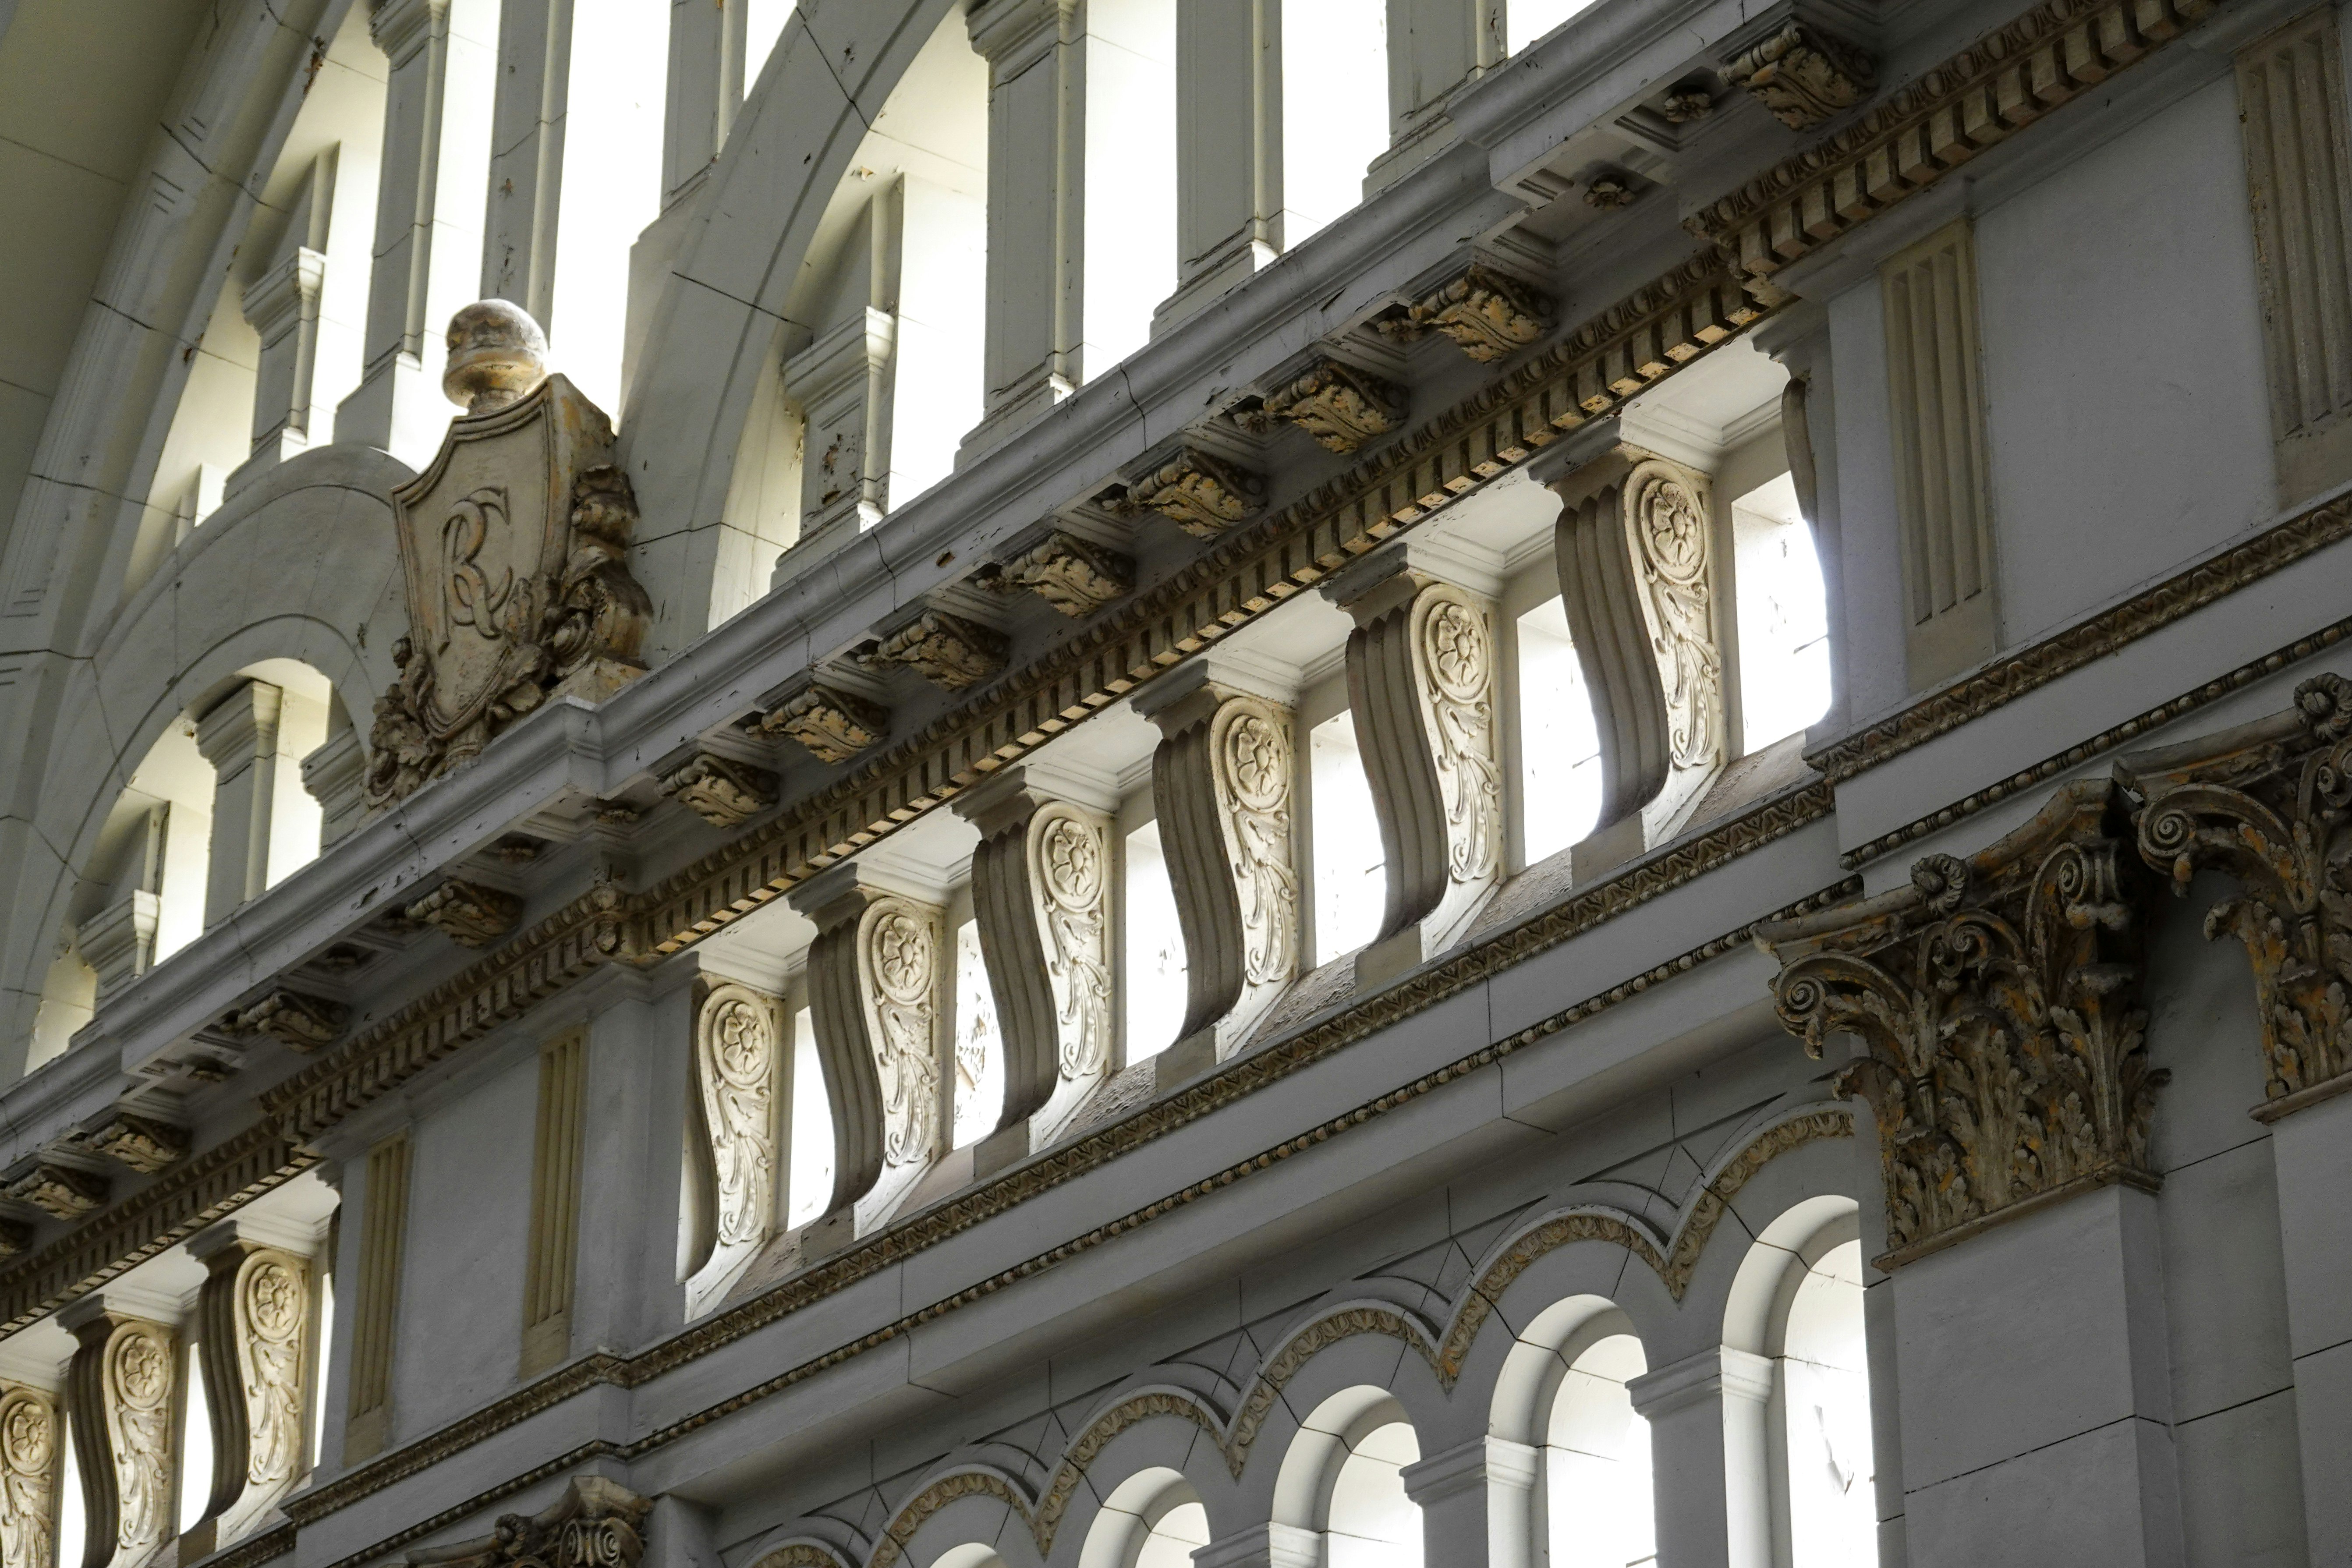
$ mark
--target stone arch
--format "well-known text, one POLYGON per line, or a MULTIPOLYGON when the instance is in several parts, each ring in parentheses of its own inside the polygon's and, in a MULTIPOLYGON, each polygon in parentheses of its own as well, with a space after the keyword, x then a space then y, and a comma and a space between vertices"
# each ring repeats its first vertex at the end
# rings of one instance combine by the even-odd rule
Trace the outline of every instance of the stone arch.
POLYGON ((299 456, 254 485, 189 537, 113 620, 91 658, 76 667, 59 694, 68 710, 95 716, 97 721, 60 727, 47 755, 27 748, 39 781, 31 813, 41 854, 22 857, 9 899, 2 984, 11 991, 10 1040, 26 1040, 53 940, 117 798, 165 727, 229 686, 237 672, 269 659, 292 659, 319 671, 362 736, 376 697, 395 678, 390 646, 404 624, 404 593, 388 491, 409 477, 404 465, 371 448, 330 447, 299 456))
POLYGON ((867 1568, 895 1568, 903 1562, 912 1568, 933 1568, 957 1548, 985 1538, 990 1551, 1001 1555, 1017 1548, 1014 1556, 1006 1556, 1007 1568, 1042 1568, 1043 1552, 1037 1542, 1037 1522, 1031 1484, 999 1466, 966 1462, 935 1470, 892 1514, 868 1557, 867 1568))
POLYGON ((762 1545, 750 1559, 746 1568, 855 1568, 863 1556, 861 1552, 845 1551, 814 1537, 798 1536, 762 1545))
MULTIPOLYGON (((1393 1391, 1378 1384, 1355 1384, 1329 1392, 1298 1417, 1297 1428, 1286 1445, 1268 1508, 1269 1524, 1298 1546, 1313 1541, 1328 1544, 1344 1533, 1363 1538, 1365 1519, 1349 1515, 1363 1510, 1370 1490, 1387 1507, 1381 1512, 1401 1508, 1414 1515, 1411 1534, 1419 1535, 1418 1512, 1405 1499, 1394 1472, 1423 1457, 1421 1427, 1393 1391), (1350 1480, 1370 1480, 1370 1487, 1349 1487, 1350 1480)), ((1396 1541, 1395 1534, 1375 1534, 1370 1539, 1396 1541)))
MULTIPOLYGON (((1098 1460, 1110 1447, 1131 1432, 1154 1421, 1181 1422, 1194 1430, 1186 1436, 1186 1450, 1192 1448, 1192 1437, 1198 1435, 1221 1447, 1227 1428, 1226 1417, 1202 1395, 1171 1384, 1151 1384, 1122 1393, 1099 1408, 1074 1437, 1053 1473, 1036 1510, 1035 1527, 1040 1550, 1051 1554, 1098 1460)), ((1184 1473, 1183 1464, 1170 1462, 1163 1467, 1184 1473)), ((1098 1483, 1094 1489, 1097 1496, 1107 1495, 1098 1483)))
POLYGON ((820 237, 830 204, 874 118, 951 7, 952 0, 803 0, 787 23, 706 182, 661 290, 647 309, 646 358, 633 374, 620 423, 620 458, 636 488, 642 515, 659 523, 632 552, 638 574, 669 607, 652 627, 646 656, 657 663, 704 630, 740 442, 773 365, 789 299, 820 237))
POLYGON ((1181 1538, 1181 1545, 1202 1546, 1212 1541, 1205 1527, 1206 1503, 1189 1477, 1178 1467, 1153 1466, 1132 1471, 1104 1495, 1077 1555, 1077 1568, 1136 1568, 1156 1535, 1167 1529, 1171 1514, 1183 1519, 1179 1510, 1198 1510, 1202 1527, 1192 1538, 1181 1538))
MULTIPOLYGON (((1251 1380, 1223 1446, 1229 1468, 1236 1480, 1243 1476, 1252 1450, 1277 1411, 1288 1404, 1291 1385, 1323 1353, 1370 1337, 1392 1339, 1432 1371, 1433 1385, 1437 1353, 1435 1332, 1423 1317, 1389 1302, 1357 1299, 1339 1301, 1318 1310, 1286 1334, 1261 1362, 1251 1380)), ((1353 1383, 1360 1379, 1326 1368, 1314 1384, 1353 1383)), ((1313 1384, 1300 1392, 1314 1400, 1313 1384)), ((1380 1379, 1384 1386, 1395 1379, 1380 1379)))

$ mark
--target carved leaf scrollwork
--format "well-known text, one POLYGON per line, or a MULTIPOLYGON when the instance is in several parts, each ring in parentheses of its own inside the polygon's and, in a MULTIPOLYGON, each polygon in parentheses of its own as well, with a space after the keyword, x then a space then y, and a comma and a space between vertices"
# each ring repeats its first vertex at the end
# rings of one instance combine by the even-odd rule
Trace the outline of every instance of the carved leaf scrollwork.
POLYGON ((1492 645, 1485 616, 1476 606, 1450 592, 1426 594, 1417 607, 1436 767, 1447 823, 1449 874, 1456 882, 1475 882, 1493 875, 1500 859, 1502 799, 1495 742, 1492 645))
POLYGON ((0 1397, 0 1568, 52 1568, 56 1491, 54 1480, 58 1433, 58 1414, 46 1397, 26 1388, 12 1388, 0 1397))
POLYGON ((902 900, 879 901, 866 919, 861 962, 866 973, 874 1022, 874 1041, 883 1096, 885 1160, 893 1166, 923 1162, 931 1152, 940 1089, 940 1068, 933 1050, 937 1016, 938 935, 933 922, 902 900))
POLYGON ((238 1290, 238 1357, 247 1415, 247 1486, 272 1494, 295 1479, 301 1460, 303 1405, 301 1378, 308 1299, 306 1283, 299 1261, 281 1255, 260 1252, 244 1262, 238 1290))
POLYGON ((2204 922, 2208 939, 2233 934, 2244 947, 2253 970, 2266 1066, 2266 1096, 2274 1101, 2315 1088, 2352 1070, 2352 680, 2329 672, 2301 683, 2291 710, 2204 741, 2126 759, 2121 772, 2143 798, 2136 836, 2140 855, 2184 896, 2198 869, 2216 869, 2237 879, 2242 891, 2212 905, 2204 922))
POLYGON ((1107 899, 1108 847, 1102 826, 1074 809, 1055 805, 1045 808, 1030 839, 1033 885, 1042 894, 1040 910, 1047 940, 1046 963, 1059 1005, 1060 1073, 1064 1079, 1084 1078, 1100 1070, 1108 1062, 1111 1024, 1111 992, 1107 899))
POLYGON ((701 1100, 716 1178, 715 1240, 721 1248, 754 1244, 766 1237, 772 1210, 776 1162, 774 1110, 778 1038, 773 1010, 767 1000, 739 985, 719 985, 704 1003, 697 1035, 701 1100))
POLYGON ((1244 980, 1251 985, 1288 981, 1297 964, 1297 887, 1291 863, 1292 799, 1291 744, 1286 724, 1248 703, 1234 702, 1219 710, 1211 752, 1219 793, 1229 805, 1226 839, 1244 924, 1244 980))
POLYGON ((1705 503, 1664 464, 1644 463, 1629 477, 1629 521, 1633 531, 1643 592, 1651 607, 1652 641, 1664 680, 1672 760, 1677 767, 1704 767, 1713 760, 1722 729, 1720 658, 1713 636, 1709 570, 1710 539, 1705 503))
POLYGON ((1911 886, 1862 903, 1761 928, 1758 942, 1783 962, 1774 987, 1779 1016, 1816 1057, 1832 1032, 1857 1036, 1867 1049, 1839 1072, 1837 1090, 1870 1104, 1879 1128, 1892 1258, 1901 1261, 2028 1201, 2081 1185, 2121 1180, 2153 1186, 2147 1145, 2156 1091, 2168 1075, 2149 1066, 2144 1044, 2137 863, 2128 855, 2109 784, 2098 780, 2067 786, 2032 823, 1969 860, 1934 855, 1915 865, 1911 886))
POLYGON ((105 1407, 113 1453, 118 1500, 117 1556, 120 1561, 138 1562, 171 1535, 173 1498, 172 1422, 174 1375, 172 1346, 159 1334, 134 1328, 118 1333, 108 1346, 104 1366, 105 1407))

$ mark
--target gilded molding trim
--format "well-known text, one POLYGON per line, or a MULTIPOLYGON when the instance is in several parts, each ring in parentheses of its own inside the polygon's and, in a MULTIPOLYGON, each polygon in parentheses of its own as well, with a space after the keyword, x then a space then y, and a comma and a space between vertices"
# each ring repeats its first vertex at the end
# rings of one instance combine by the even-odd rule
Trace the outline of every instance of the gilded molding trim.
POLYGON ((813 1542, 793 1542, 763 1555, 752 1564, 751 1568, 854 1568, 853 1564, 832 1549, 813 1542))
MULTIPOLYGON (((1184 1091, 1015 1172, 963 1199, 930 1211, 631 1359, 599 1355, 579 1361, 462 1420, 289 1500, 284 1505, 299 1524, 314 1522, 594 1386, 639 1386, 1086 1170, 1118 1150, 1137 1146, 1324 1056, 1360 1035, 1338 1033, 1345 1014, 1313 1033, 1326 1042, 1310 1055, 1299 1055, 1306 1035, 1244 1058, 1184 1091)), ((1751 942, 1757 923, 1751 921, 1268 1149, 625 1445, 592 1441, 327 1568, 357 1568, 543 1479, 596 1457, 635 1458, 1159 1218, 1409 1103, 1751 942)), ((1859 880, 1849 878, 1768 917, 1780 920, 1829 907, 1859 892, 1859 880)), ((1400 986, 1374 1000, 1384 1001, 1412 988, 1400 986)))
POLYGON ((982 1496, 996 1498, 1020 1517, 1034 1533, 1034 1514, 1017 1483, 996 1471, 974 1468, 954 1471, 927 1484, 897 1511, 868 1559, 867 1568, 891 1568, 903 1555, 907 1546, 928 1521, 948 1505, 967 1497, 982 1496))
POLYGON ((2097 616, 1982 667, 1898 712, 1832 742, 1805 758, 1832 784, 1844 782, 1999 708, 2352 535, 2352 498, 2340 498, 2290 518, 2097 616))
POLYGON ((2046 783, 2103 753, 2152 731, 2339 643, 2352 634, 2352 616, 2296 640, 2044 759, 2006 779, 1996 781, 1952 804, 1841 854, 1841 868, 1851 871, 1882 856, 1966 819, 2021 792, 2046 783))
POLYGON ((1097 1458, 1121 1434, 1149 1419, 1164 1416, 1190 1421, 1213 1441, 1222 1444, 1225 1425, 1219 1415, 1189 1391, 1162 1386, 1144 1389, 1127 1395, 1095 1417, 1066 1448, 1034 1518, 1033 1526, 1041 1554, 1050 1554, 1054 1539, 1084 1477, 1097 1458))

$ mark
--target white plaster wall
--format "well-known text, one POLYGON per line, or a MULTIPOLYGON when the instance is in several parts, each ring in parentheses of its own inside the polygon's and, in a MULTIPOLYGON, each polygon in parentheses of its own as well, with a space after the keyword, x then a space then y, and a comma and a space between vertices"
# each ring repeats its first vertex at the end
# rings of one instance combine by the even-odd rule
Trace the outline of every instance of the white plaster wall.
POLYGON ((394 1383, 394 1441, 438 1426, 512 1385, 520 1357, 524 1258, 527 1247, 538 1066, 536 1052, 520 1052, 505 1068, 423 1115, 412 1131, 414 1154, 394 1383))
POLYGON ((2021 645, 2106 600, 2158 577, 2269 516, 2274 497, 2255 268, 2233 81, 2211 83, 1977 218, 1976 238, 2002 647, 2021 645))

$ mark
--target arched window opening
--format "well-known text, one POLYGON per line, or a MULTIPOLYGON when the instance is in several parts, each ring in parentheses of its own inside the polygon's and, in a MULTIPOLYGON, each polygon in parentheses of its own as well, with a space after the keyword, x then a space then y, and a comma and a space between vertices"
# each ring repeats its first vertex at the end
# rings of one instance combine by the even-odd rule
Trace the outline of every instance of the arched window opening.
POLYGON ((1313 726, 1308 740, 1316 963, 1318 966, 1367 945, 1379 931, 1386 897, 1385 848, 1351 711, 1344 710, 1313 726))
POLYGON ((1421 1510, 1406 1494, 1401 1472, 1420 1458, 1417 1436, 1402 1405, 1383 1389, 1360 1385, 1329 1396, 1313 1411, 1291 1443, 1276 1482, 1275 1522, 1319 1533, 1327 1568, 1420 1568, 1423 1552, 1421 1510))
POLYGON ((1743 739, 1750 753, 1806 729, 1827 710, 1831 694, 1826 599, 1823 580, 1811 530, 1800 511, 1792 478, 1787 472, 1731 501, 1743 739))
POLYGON ((1192 1552, 1210 1542, 1206 1510, 1191 1483, 1177 1470, 1160 1466, 1129 1476, 1110 1492, 1093 1522, 1080 1553, 1078 1568, 1192 1568, 1192 1552))
MULTIPOLYGON (((952 7, 895 88, 833 196, 785 305, 785 319, 798 327, 781 366, 785 406, 804 425, 796 542, 853 535, 947 477, 962 436, 980 421, 982 402, 988 68, 972 48, 961 9, 952 7)), ((756 437, 772 449, 777 436, 765 428, 756 437)))
POLYGON ((1123 948, 1122 1003, 1126 1060, 1130 1064, 1153 1057, 1171 1045, 1186 1015, 1187 962, 1171 882, 1157 821, 1146 821, 1126 834, 1123 843, 1123 905, 1120 921, 1123 948))
POLYGON ((947 1549, 933 1559, 931 1568, 1007 1568, 1003 1558, 990 1547, 982 1543, 967 1542, 947 1549))
POLYGON ((1764 1454, 1769 1472, 1752 1490, 1769 1499, 1774 1562, 1780 1568, 1875 1568, 1877 1512, 1864 1314, 1865 1289, 1857 1205, 1851 1198, 1824 1194, 1795 1205, 1766 1227, 1743 1260, 1725 1305, 1725 1344, 1767 1359, 1772 1385, 1755 1450, 1764 1454))
MULTIPOLYGON (((1629 1568, 1655 1561, 1655 1530, 1648 1425, 1633 1409, 1626 1384, 1647 1370, 1641 1341, 1630 1332, 1605 1331, 1614 1324, 1603 1321, 1601 1334, 1575 1354, 1564 1373, 1549 1412, 1545 1457, 1546 1513, 1552 1568, 1629 1568)), ((1622 1322, 1622 1313, 1610 1312, 1604 1318, 1622 1322)))
POLYGON ((1390 145, 1387 0, 1286 0, 1281 8, 1283 247, 1292 249, 1361 203, 1368 167, 1390 145))
POLYGON ((1874 1568, 1877 1561, 1874 1459, 1864 1321, 1862 1261, 1859 1239, 1849 1239, 1832 1247, 1805 1266, 1788 1299, 1777 1365, 1785 1447, 1789 1531, 1794 1568, 1874 1568))
POLYGON ((1530 866, 1574 845, 1592 832, 1600 811, 1601 781, 1598 735, 1590 697, 1566 618, 1563 602, 1557 595, 1517 617, 1517 719, 1521 778, 1519 794, 1524 863, 1530 866))

